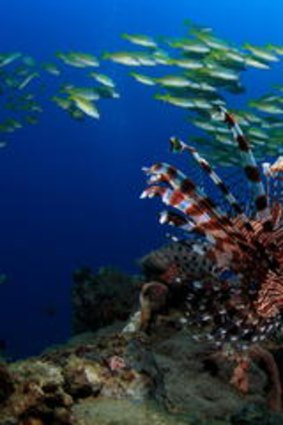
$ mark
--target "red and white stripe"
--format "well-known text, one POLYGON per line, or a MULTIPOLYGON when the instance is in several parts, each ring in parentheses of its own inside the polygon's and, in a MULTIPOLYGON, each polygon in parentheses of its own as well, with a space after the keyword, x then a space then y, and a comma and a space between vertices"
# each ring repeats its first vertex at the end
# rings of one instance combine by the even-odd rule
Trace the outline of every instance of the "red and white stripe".
POLYGON ((236 120, 221 104, 218 108, 220 113, 220 117, 228 126, 232 133, 234 139, 237 143, 243 160, 243 167, 247 178, 255 195, 255 205, 257 212, 257 217, 265 221, 262 225, 269 231, 271 228, 270 212, 266 194, 260 174, 260 172, 253 154, 248 140, 245 136, 236 120))

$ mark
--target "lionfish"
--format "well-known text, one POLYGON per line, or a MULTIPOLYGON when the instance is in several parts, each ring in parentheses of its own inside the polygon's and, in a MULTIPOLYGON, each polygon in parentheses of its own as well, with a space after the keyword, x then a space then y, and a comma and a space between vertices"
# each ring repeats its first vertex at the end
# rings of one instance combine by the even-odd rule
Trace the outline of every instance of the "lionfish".
POLYGON ((281 327, 281 316, 283 312, 283 214, 282 201, 283 187, 282 182, 283 158, 279 157, 273 165, 264 164, 264 173, 261 172, 255 160, 250 144, 233 115, 222 106, 217 106, 217 118, 227 125, 239 150, 244 175, 250 189, 251 208, 247 211, 209 163, 195 149, 174 136, 170 140, 172 152, 188 152, 192 160, 202 171, 222 200, 229 208, 223 208, 208 194, 203 185, 195 183, 178 169, 165 163, 158 163, 142 170, 149 176, 148 187, 142 194, 141 198, 161 197, 162 202, 172 208, 160 214, 160 221, 179 228, 183 237, 159 252, 159 259, 173 260, 174 273, 172 274, 173 282, 182 283, 186 289, 186 300, 185 307, 186 321, 195 332, 197 338, 204 337, 218 346, 228 345, 239 350, 247 349, 252 344, 265 339, 281 327))

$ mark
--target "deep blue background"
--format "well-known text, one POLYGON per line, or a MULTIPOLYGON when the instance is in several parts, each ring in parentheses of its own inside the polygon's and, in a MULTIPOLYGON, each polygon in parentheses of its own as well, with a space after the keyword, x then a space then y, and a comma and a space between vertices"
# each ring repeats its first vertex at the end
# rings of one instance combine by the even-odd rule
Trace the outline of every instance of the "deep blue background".
MULTIPOLYGON (((140 167, 161 159, 167 159, 166 146, 168 137, 173 134, 187 137, 189 129, 182 112, 152 100, 151 90, 135 83, 127 75, 128 70, 118 65, 107 63, 104 68, 116 79, 122 96, 120 100, 101 103, 102 119, 98 122, 88 121, 84 124, 73 122, 55 107, 47 106, 39 126, 26 128, 18 133, 8 147, 0 151, 0 262, 2 270, 9 275, 9 281, 0 288, 0 338, 7 339, 10 356, 19 356, 37 353, 48 344, 63 341, 69 335, 71 275, 75 268, 85 264, 95 268, 108 264, 116 265, 127 271, 135 271, 135 260, 150 249, 162 243, 164 230, 158 226, 154 214, 160 208, 153 202, 142 202, 138 198, 145 182, 140 167), (48 307, 56 307, 57 313, 53 318, 45 314, 48 307)), ((43 61, 51 59, 56 50, 79 50, 98 54, 106 50, 117 50, 128 45, 118 37, 123 32, 173 36, 181 36, 186 33, 182 24, 185 18, 213 27, 219 36, 240 44, 246 41, 259 44, 283 42, 282 31, 283 5, 281 0, 249 0, 245 1, 209 0, 37 0, 0 0, 0 35, 2 51, 24 51, 43 61)), ((249 95, 264 91, 272 81, 280 82, 282 71, 267 72, 253 71, 246 78, 249 85, 249 95)))

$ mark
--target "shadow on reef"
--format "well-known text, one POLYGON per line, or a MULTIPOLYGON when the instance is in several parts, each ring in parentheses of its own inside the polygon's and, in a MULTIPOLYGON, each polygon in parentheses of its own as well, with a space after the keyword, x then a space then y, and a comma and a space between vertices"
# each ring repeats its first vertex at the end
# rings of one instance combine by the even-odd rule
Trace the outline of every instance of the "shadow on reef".
POLYGON ((73 291, 72 295, 73 313, 73 330, 74 334, 89 331, 94 331, 104 326, 109 325, 118 320, 125 321, 133 311, 133 306, 138 305, 139 284, 141 279, 129 276, 114 268, 110 267, 101 268, 96 275, 88 267, 84 267, 74 272, 73 277, 73 291))

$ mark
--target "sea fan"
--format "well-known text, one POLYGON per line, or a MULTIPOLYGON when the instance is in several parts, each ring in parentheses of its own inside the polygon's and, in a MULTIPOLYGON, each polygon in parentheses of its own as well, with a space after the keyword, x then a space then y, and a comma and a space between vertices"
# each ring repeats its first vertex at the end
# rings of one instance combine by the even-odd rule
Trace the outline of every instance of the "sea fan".
POLYGON ((246 202, 241 204, 224 182, 205 159, 201 157, 195 149, 175 137, 170 140, 174 152, 188 152, 191 158, 214 187, 213 195, 206 190, 207 186, 189 178, 179 170, 172 166, 164 163, 159 163, 143 170, 149 177, 149 187, 143 192, 142 197, 160 197, 170 210, 162 213, 160 222, 177 226, 186 237, 171 246, 174 253, 174 280, 182 283, 187 292, 186 309, 187 321, 201 338, 203 336, 221 346, 228 343, 238 349, 245 349, 252 343, 263 340, 281 326, 281 316, 283 309, 283 219, 281 174, 283 170, 283 162, 281 157, 271 167, 265 164, 265 178, 261 173, 254 158, 250 145, 233 116, 221 106, 217 108, 216 118, 224 121, 231 130, 239 151, 246 181, 250 188, 250 195, 245 193, 246 202))

